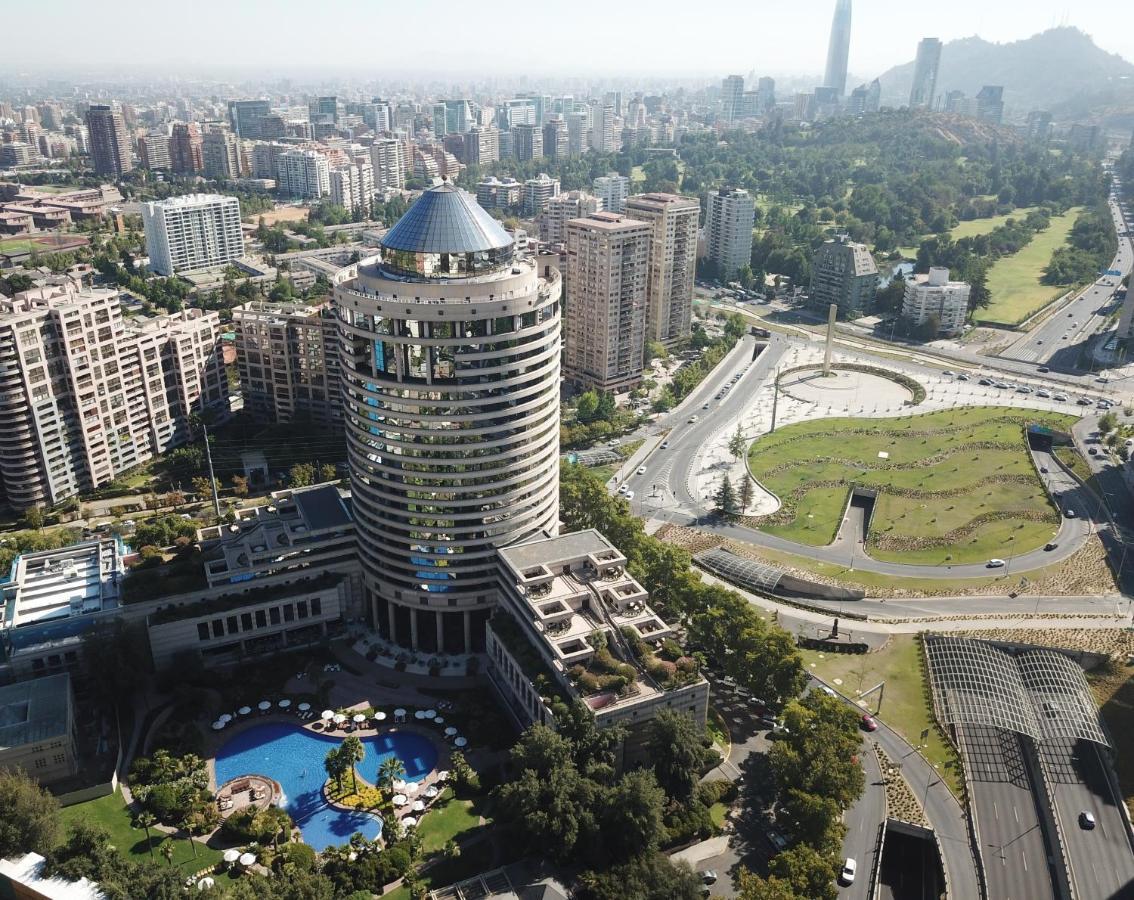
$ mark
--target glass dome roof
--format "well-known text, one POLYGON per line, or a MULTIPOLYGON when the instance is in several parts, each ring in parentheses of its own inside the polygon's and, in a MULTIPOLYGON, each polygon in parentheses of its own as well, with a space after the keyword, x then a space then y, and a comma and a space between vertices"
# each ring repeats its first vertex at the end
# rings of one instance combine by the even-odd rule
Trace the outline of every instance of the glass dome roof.
POLYGON ((464 253, 502 249, 513 245, 513 238, 469 195, 446 181, 424 192, 380 241, 383 249, 422 253, 464 253))

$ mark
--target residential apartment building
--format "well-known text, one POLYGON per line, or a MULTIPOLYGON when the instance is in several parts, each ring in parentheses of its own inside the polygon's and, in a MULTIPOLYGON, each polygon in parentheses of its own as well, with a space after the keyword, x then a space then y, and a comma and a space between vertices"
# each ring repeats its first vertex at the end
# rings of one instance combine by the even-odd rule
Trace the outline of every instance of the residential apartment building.
POLYGON ((370 153, 373 174, 374 188, 377 193, 404 189, 406 164, 400 140, 391 138, 377 139, 371 146, 370 153))
POLYGON ((582 155, 588 149, 590 142, 590 135, 589 112, 575 111, 566 114, 565 118, 568 134, 568 155, 573 157, 582 155))
POLYGON ((251 176, 258 179, 271 179, 274 183, 279 177, 279 159, 282 153, 289 149, 288 145, 272 142, 257 142, 252 145, 251 158, 251 176))
POLYGON ((204 167, 203 148, 203 141, 197 125, 193 123, 175 123, 172 128, 170 139, 170 150, 171 168, 174 173, 183 174, 194 174, 202 172, 204 167))
POLYGON ((499 133, 496 128, 476 126, 463 136, 464 140, 464 155, 463 162, 467 165, 481 165, 497 161, 499 157, 499 133))
POLYGON ((142 204, 142 216, 151 270, 168 277, 179 272, 225 264, 244 255, 244 247, 239 200, 235 197, 215 194, 190 194, 142 204))
POLYGON ((566 224, 568 220, 587 217, 603 210, 602 202, 599 198, 581 191, 570 191, 551 198, 547 202, 538 220, 538 224, 540 240, 553 244, 563 243, 566 239, 566 224))
POLYGON ((544 124, 542 131, 543 137, 543 154, 548 158, 556 160, 566 159, 569 155, 569 136, 566 122, 562 119, 555 119, 544 124))
POLYGON ((488 178, 478 182, 476 192, 477 203, 486 210, 493 209, 503 210, 517 207, 522 203, 524 195, 524 185, 509 176, 502 180, 490 175, 488 178))
POLYGON ((373 169, 372 165, 367 163, 339 166, 330 170, 330 201, 351 212, 369 217, 372 202, 375 191, 373 169))
POLYGON ((239 137, 229 131, 209 131, 202 136, 202 158, 203 174, 209 179, 231 180, 241 177, 242 171, 239 137))
POLYGON ((268 301, 255 301, 233 309, 233 331, 244 409, 260 422, 269 423, 309 422, 338 427, 342 425, 337 324, 333 308, 328 304, 280 303, 268 301))
POLYGON ((750 264, 752 248, 752 235, 755 216, 755 205, 753 199, 745 189, 723 188, 709 193, 705 225, 707 257, 716 264, 718 276, 722 281, 731 280, 740 268, 750 264))
POLYGON ((133 162, 129 137, 121 112, 107 105, 93 104, 87 110, 86 121, 92 166, 97 174, 101 174, 119 177, 133 169, 133 162))
POLYGON ((869 312, 873 307, 879 281, 879 271, 867 245, 852 242, 846 235, 840 235, 836 239, 827 241, 816 251, 812 264, 812 273, 808 303, 824 315, 831 304, 837 305, 840 316, 850 319, 859 317, 869 312))
POLYGON ((518 161, 522 162, 540 159, 544 156, 542 127, 529 124, 523 124, 512 127, 513 147, 513 157, 518 161))
POLYGON ((71 283, 28 290, 0 300, 0 478, 9 503, 18 510, 55 503, 107 483, 122 472, 146 462, 190 438, 189 417, 208 408, 224 416, 228 411, 228 390, 220 343, 218 313, 191 309, 170 316, 124 318, 117 290, 81 289, 71 283))
POLYGON ((949 268, 931 267, 928 274, 918 274, 907 280, 902 307, 902 317, 919 326, 933 320, 937 323, 937 334, 948 336, 957 335, 963 331, 968 309, 971 288, 969 283, 949 280, 949 268))
POLYGON ((139 137, 137 143, 141 167, 153 171, 167 171, 171 170, 170 145, 169 135, 158 133, 153 133, 139 137))
POLYGON ((319 199, 330 194, 330 167, 327 157, 315 149, 286 149, 278 155, 277 188, 280 193, 295 199, 319 199))
POLYGON ((566 222, 567 280, 568 289, 564 370, 566 379, 581 388, 613 392, 629 391, 641 382, 643 365, 650 243, 653 229, 650 223, 627 218, 611 212, 600 212, 588 217, 566 222))
POLYGON ((552 178, 545 173, 540 173, 536 178, 527 179, 524 183, 524 215, 531 217, 538 216, 543 210, 550 199, 558 195, 560 191, 560 181, 556 178, 552 178))
POLYGON ((937 79, 942 49, 942 42, 936 38, 924 38, 918 44, 909 104, 912 109, 920 108, 933 109, 937 79))
POLYGON ((545 537, 499 550, 500 604, 487 625, 488 680, 519 728, 539 723, 554 729, 568 709, 581 701, 600 729, 620 725, 627 730, 615 764, 623 768, 648 762, 649 723, 662 709, 686 714, 703 728, 708 708, 708 684, 691 662, 671 672, 657 664, 656 650, 676 633, 649 605, 649 594, 627 571, 627 558, 600 532, 593 529, 552 537, 545 537), (595 673, 612 659, 622 667, 626 682, 621 688, 601 690, 595 673), (596 645, 595 634, 605 637, 605 647, 596 645))
POLYGON ((625 211, 626 200, 629 193, 629 178, 610 171, 607 175, 595 177, 593 184, 593 193, 602 200, 604 211, 620 213, 625 211))
POLYGON ((615 152, 620 148, 616 147, 614 128, 614 107, 609 104, 591 103, 590 108, 590 148, 596 152, 603 153, 615 152))
POLYGON ((669 347, 690 335, 700 206, 697 198, 665 193, 649 193, 629 197, 624 212, 630 218, 650 223, 652 229, 647 288, 646 342, 657 341, 669 347))

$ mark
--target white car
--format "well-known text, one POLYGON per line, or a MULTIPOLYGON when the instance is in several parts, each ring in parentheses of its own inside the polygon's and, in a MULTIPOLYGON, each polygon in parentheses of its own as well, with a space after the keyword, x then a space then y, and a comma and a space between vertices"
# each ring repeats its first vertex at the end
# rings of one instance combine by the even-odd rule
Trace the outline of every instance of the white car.
POLYGON ((857 869, 857 863, 855 859, 849 857, 845 859, 842 869, 839 874, 839 882, 843 885, 851 885, 854 881, 857 869))
POLYGON ((646 467, 644 466, 640 466, 637 470, 637 474, 640 475, 645 475, 647 471, 646 467))
POLYGON ((624 498, 628 501, 633 501, 635 494, 633 490, 629 490, 624 494, 624 498))
POLYGON ((998 568, 1003 567, 1007 564, 1003 559, 995 558, 991 558, 986 564, 988 568, 998 568))

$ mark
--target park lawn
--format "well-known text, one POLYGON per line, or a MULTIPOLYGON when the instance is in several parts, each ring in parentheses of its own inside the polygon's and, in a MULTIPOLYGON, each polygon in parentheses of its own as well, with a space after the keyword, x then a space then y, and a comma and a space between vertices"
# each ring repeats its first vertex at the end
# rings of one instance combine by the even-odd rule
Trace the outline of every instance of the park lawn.
POLYGON ((962 221, 949 233, 953 242, 966 238, 988 234, 1006 223, 1008 219, 1022 220, 1037 207, 1019 208, 1008 214, 962 221))
POLYGON ((18 253, 29 252, 39 247, 39 243, 35 241, 24 239, 0 240, 0 253, 18 253))
POLYGON ((1002 257, 993 264, 987 276, 991 302, 987 308, 977 311, 975 317, 979 323, 1016 325, 1068 289, 1041 284, 1043 273, 1056 249, 1063 246, 1082 208, 1072 208, 1063 215, 1052 218, 1050 226, 1046 230, 1035 235, 1031 241, 1016 254, 1002 257))
MULTIPOLYGON (((107 796, 61 809, 60 817, 65 829, 78 822, 92 823, 106 828, 113 844, 120 852, 135 862, 149 860, 145 829, 132 827, 132 818, 125 805, 121 791, 107 796)), ((201 843, 175 837, 172 863, 189 874, 215 865, 222 860, 222 853, 201 843), (196 856, 194 857, 192 842, 196 844, 196 856)), ((157 849, 167 836, 159 830, 151 826, 151 841, 155 860, 164 866, 165 862, 157 849)))
POLYGON ((422 839, 423 853, 428 854, 441 850, 449 841, 481 825, 478 808, 473 801, 456 799, 451 789, 446 788, 434 807, 422 819, 418 831, 422 839))
POLYGON ((847 487, 830 487, 811 490, 795 501, 794 505, 797 515, 791 522, 764 526, 762 530, 810 546, 826 546, 832 542, 847 501, 847 487))
POLYGON ((893 635, 882 649, 868 654, 825 653, 820 651, 800 650, 807 670, 831 684, 841 692, 852 698, 884 681, 881 706, 878 710, 878 693, 871 694, 866 701, 867 709, 909 741, 913 745, 926 744, 922 751, 926 759, 942 773, 943 779, 956 796, 961 794, 960 764, 955 750, 946 740, 934 724, 921 656, 921 647, 915 635, 893 635), (927 728, 930 732, 924 742, 920 736, 927 728), (843 683, 834 684, 836 678, 843 683))
POLYGON ((881 561, 889 561, 913 565, 965 564, 984 561, 998 556, 1009 557, 1033 550, 1051 541, 1058 532, 1057 524, 1018 519, 1006 519, 982 524, 967 534, 963 539, 964 543, 945 548, 939 547, 920 550, 888 550, 871 545, 869 552, 871 558, 881 561))

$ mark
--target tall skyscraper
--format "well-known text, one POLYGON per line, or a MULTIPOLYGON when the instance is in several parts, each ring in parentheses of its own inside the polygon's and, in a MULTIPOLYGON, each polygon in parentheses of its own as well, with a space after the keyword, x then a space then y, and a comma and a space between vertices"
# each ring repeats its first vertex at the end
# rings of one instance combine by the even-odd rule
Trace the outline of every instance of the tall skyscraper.
POLYGON ((86 114, 90 151, 93 168, 97 174, 120 176, 133 169, 133 164, 129 137, 121 113, 108 105, 95 104, 90 106, 86 114))
POLYGON ((757 101, 760 113, 766 113, 772 110, 776 106, 775 83, 775 79, 770 77, 762 77, 758 79, 757 88, 757 101))
POLYGON ((270 100, 233 100, 228 103, 230 123, 234 132, 239 138, 247 140, 264 139, 270 136, 263 132, 262 120, 272 115, 270 100))
POLYGON ((594 193, 603 201, 603 211, 619 213, 624 212, 629 191, 629 177, 620 175, 616 172, 610 172, 606 175, 596 177, 593 182, 594 193))
POLYGON ((556 270, 515 254, 513 239, 466 193, 444 182, 424 193, 382 240, 382 257, 361 262, 354 277, 335 284, 334 295, 340 321, 340 364, 354 511, 372 626, 397 643, 427 651, 483 651, 485 622, 497 600, 496 550, 558 529, 560 332, 560 276, 556 270))
POLYGON ((1004 109, 1003 95, 1004 87, 996 85, 984 85, 976 95, 977 117, 996 124, 1002 124, 1004 109))
POLYGON ((544 156, 557 161, 565 159, 569 156, 569 136, 566 122, 562 119, 555 119, 545 123, 542 130, 543 134, 543 150, 544 156))
POLYGON ((839 99, 845 95, 847 78, 852 18, 852 0, 837 0, 831 30, 823 86, 834 89, 839 99))
POLYGON ((602 153, 614 152, 618 149, 615 145, 614 139, 613 124, 614 117, 613 106, 595 102, 590 105, 590 145, 592 150, 602 153))
POLYGON ((318 199, 330 193, 330 171, 327 157, 315 150, 305 150, 296 148, 283 151, 278 158, 277 188, 280 193, 294 198, 307 199, 318 199))
POLYGON ((181 174, 192 174, 201 172, 204 166, 203 155, 203 141, 197 125, 193 123, 177 123, 173 125, 170 141, 170 155, 172 171, 181 174))
POLYGON ((723 188, 709 193, 706 219, 707 255, 717 266, 719 277, 723 280, 730 280, 742 266, 751 264, 752 234, 755 215, 755 203, 746 190, 733 188, 723 188))
POLYGON ((657 341, 670 346, 690 334, 700 206, 697 198, 665 193, 649 193, 629 197, 624 205, 627 217, 650 223, 652 229, 650 247, 647 292, 646 341, 657 341))
POLYGON ((942 48, 941 40, 935 38, 923 38, 918 45, 909 105, 912 108, 933 108, 937 78, 942 48))
POLYGON ((377 139, 370 148, 371 163, 373 168, 374 186, 377 192, 403 189, 405 182, 405 162, 402 155, 402 146, 396 138, 377 139))
POLYGON ((652 225, 613 213, 599 212, 589 217, 571 220, 566 225, 568 299, 567 304, 565 353, 565 378, 581 388, 615 392, 631 390, 641 382, 644 354, 648 267, 652 225))
POLYGON ((160 201, 144 203, 142 207, 142 217, 151 269, 163 275, 171 276, 181 271, 197 269, 226 263, 243 255, 244 249, 239 200, 235 197, 213 194, 189 194, 160 201))
POLYGON ((722 114, 723 118, 730 123, 740 117, 742 100, 744 89, 744 77, 739 75, 728 75, 722 82, 721 94, 722 114))
POLYGON ((529 161, 542 158, 544 154, 542 128, 536 125, 524 124, 519 124, 512 127, 513 147, 513 156, 518 161, 529 161))
POLYGON ((241 176, 240 142, 234 133, 226 131, 210 131, 202 136, 203 171, 205 176, 212 179, 234 179, 241 176))

